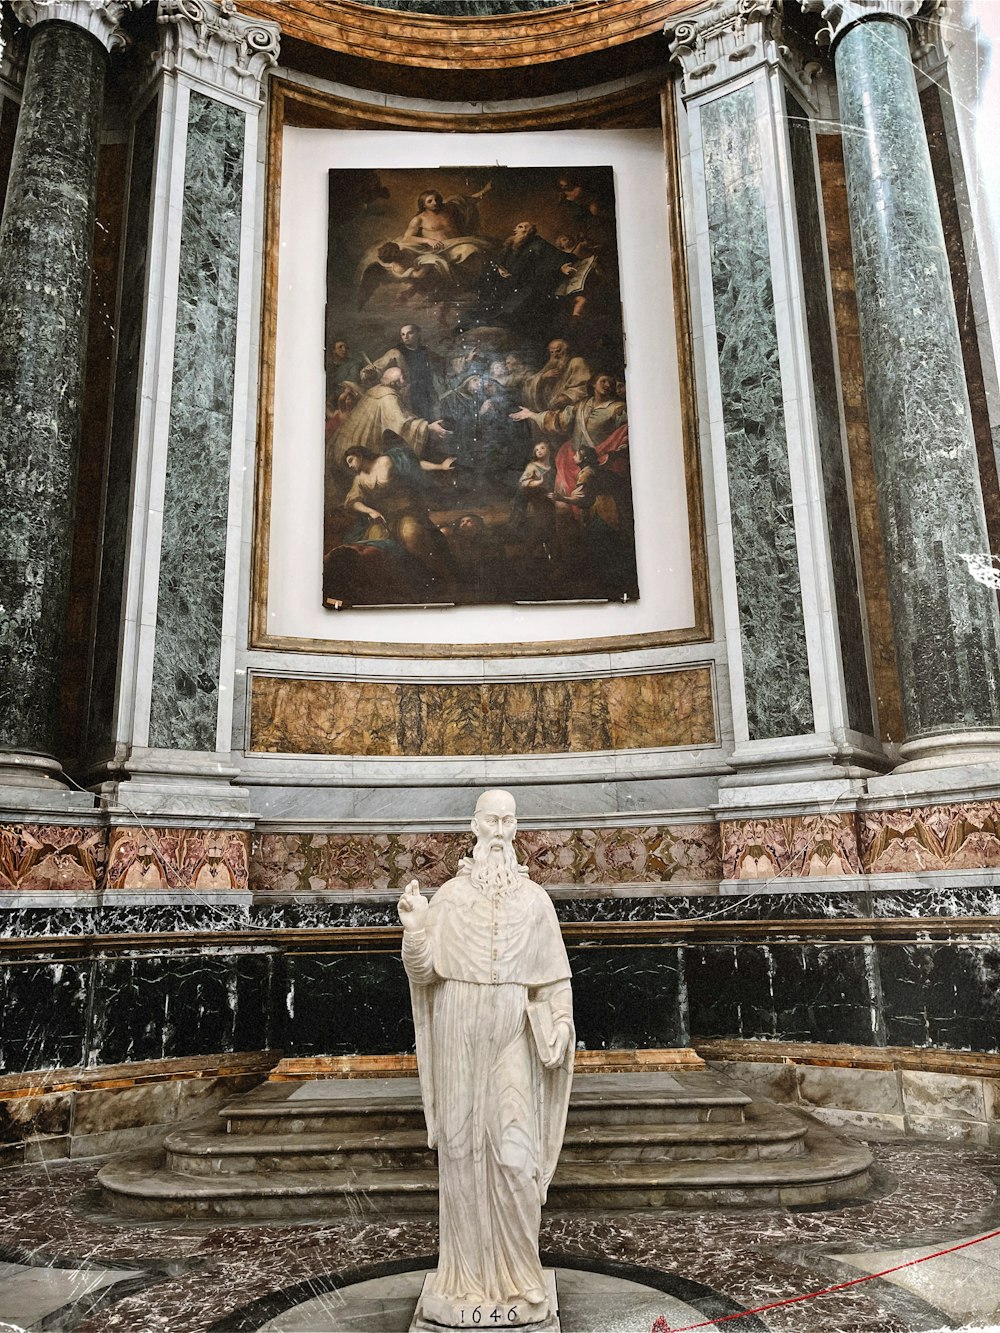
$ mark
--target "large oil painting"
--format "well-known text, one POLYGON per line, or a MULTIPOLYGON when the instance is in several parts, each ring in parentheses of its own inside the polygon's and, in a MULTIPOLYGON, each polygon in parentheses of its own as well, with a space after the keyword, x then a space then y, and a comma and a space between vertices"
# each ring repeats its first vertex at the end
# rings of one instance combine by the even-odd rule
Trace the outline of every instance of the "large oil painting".
POLYGON ((638 598, 613 171, 605 166, 568 170, 545 168, 336 169, 329 172, 330 196, 326 331, 324 602, 327 607, 631 600, 638 598))

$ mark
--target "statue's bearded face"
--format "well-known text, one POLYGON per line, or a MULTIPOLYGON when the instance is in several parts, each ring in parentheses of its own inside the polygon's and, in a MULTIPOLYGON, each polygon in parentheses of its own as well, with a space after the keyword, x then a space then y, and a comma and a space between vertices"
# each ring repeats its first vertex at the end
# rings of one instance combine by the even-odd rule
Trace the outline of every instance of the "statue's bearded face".
POLYGON ((511 846, 516 830, 516 818, 513 812, 500 809, 485 808, 476 812, 473 821, 473 830, 476 835, 478 845, 484 845, 491 849, 499 850, 511 846))
POLYGON ((521 874, 513 844, 516 827, 516 818, 511 803, 498 801, 477 809, 472 821, 472 829, 476 837, 476 844, 473 851, 473 880, 482 889, 489 892, 502 892, 515 886, 521 874))

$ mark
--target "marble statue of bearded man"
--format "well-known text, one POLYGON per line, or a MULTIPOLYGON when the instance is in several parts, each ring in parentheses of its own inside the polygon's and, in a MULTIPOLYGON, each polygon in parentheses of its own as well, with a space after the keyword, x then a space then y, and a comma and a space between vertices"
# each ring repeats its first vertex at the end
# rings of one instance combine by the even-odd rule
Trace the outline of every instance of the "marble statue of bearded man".
POLYGON ((397 905, 404 930, 402 956, 411 987, 421 1091, 431 1146, 438 1149, 440 1209, 440 1260, 425 1286, 416 1317, 435 1325, 467 1327, 478 1305, 484 1327, 499 1306, 506 1327, 545 1322, 552 1314, 538 1251, 540 1213, 558 1158, 566 1122, 575 1043, 569 964, 552 902, 545 891, 529 880, 514 851, 515 801, 507 791, 487 791, 479 798, 471 827, 477 840, 471 857, 461 861, 458 875, 425 900, 412 880, 397 905))

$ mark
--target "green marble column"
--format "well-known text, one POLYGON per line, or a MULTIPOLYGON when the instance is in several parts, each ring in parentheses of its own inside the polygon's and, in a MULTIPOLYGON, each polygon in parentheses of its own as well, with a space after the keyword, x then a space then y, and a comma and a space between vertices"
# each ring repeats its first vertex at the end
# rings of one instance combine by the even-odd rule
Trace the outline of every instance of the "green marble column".
POLYGON ((995 592, 972 578, 963 555, 989 551, 970 410, 946 249, 910 51, 907 18, 915 9, 903 0, 865 5, 825 4, 824 15, 832 21, 867 397, 907 737, 919 754, 921 739, 1000 726, 1000 620, 995 592))
POLYGON ((71 23, 48 20, 33 29, 0 236, 0 489, 4 517, 0 529, 0 768, 4 751, 32 755, 51 755, 72 539, 95 204, 97 155, 108 52, 97 36, 71 23))

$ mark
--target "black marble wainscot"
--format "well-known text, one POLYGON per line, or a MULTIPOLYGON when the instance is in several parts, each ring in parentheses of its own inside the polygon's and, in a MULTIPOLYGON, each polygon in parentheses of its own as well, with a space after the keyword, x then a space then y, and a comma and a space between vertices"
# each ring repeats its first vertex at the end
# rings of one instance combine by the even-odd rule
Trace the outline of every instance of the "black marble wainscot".
POLYGON ((725 1037, 738 1039, 883 1045, 878 1000, 878 982, 869 945, 783 942, 764 943, 742 942, 686 947, 684 952, 691 1030, 699 1037, 725 1037))
MULTIPOLYGON (((838 892, 559 900, 557 905, 573 970, 578 1038, 588 1049, 681 1046, 706 1038, 940 1047, 1000 1051, 1000 930, 995 889, 838 892)), ((285 902, 226 907, 209 904, 117 905, 15 909, 4 916, 0 942, 0 1072, 270 1049, 296 1055, 392 1054, 412 1049, 413 1029, 393 904, 285 902)))

